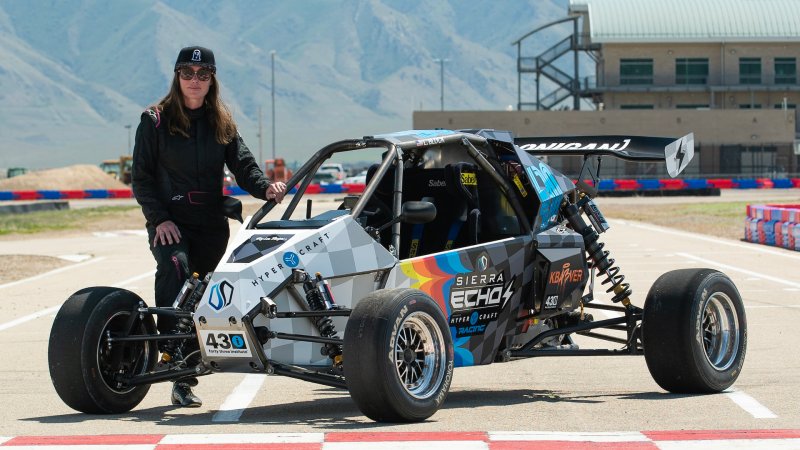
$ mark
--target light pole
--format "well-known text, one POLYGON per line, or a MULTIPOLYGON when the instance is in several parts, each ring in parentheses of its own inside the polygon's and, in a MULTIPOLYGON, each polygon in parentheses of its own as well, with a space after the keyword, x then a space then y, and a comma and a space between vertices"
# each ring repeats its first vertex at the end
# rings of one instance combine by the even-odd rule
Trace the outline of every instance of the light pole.
POLYGON ((132 125, 130 124, 128 124, 124 126, 128 131, 128 155, 131 155, 131 129, 132 125))
POLYGON ((272 50, 270 53, 271 59, 271 94, 272 120, 271 118, 272 126, 272 160, 276 159, 276 147, 275 140, 276 142, 275 132, 276 134, 275 127, 275 59, 276 51, 272 50))
POLYGON ((444 109, 444 63, 449 59, 439 58, 434 60, 440 64, 440 110, 443 111, 444 109))
POLYGON ((262 128, 262 108, 263 107, 259 106, 258 111, 258 127, 259 149, 259 163, 258 161, 259 166, 264 163, 263 156, 263 146, 262 142, 263 140, 262 135, 263 137, 262 128))

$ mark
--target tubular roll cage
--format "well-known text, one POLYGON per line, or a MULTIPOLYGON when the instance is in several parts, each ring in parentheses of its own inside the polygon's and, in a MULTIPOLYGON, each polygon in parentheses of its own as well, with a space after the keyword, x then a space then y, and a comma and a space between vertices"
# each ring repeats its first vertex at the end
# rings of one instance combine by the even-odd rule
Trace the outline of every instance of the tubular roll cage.
MULTIPOLYGON (((622 306, 592 304, 587 301, 582 307, 607 310, 624 313, 621 317, 598 321, 585 322, 544 331, 531 339, 520 348, 506 353, 512 359, 547 356, 578 356, 593 355, 606 356, 643 354, 638 331, 642 318, 642 309, 632 305, 622 306), (534 349, 536 345, 551 337, 573 333, 621 344, 621 349, 534 349), (597 329, 626 331, 628 337, 624 339, 590 331, 597 329)), ((373 147, 384 147, 387 151, 374 176, 351 211, 351 215, 359 216, 378 186, 378 182, 388 171, 390 166, 395 165, 395 174, 392 209, 394 217, 401 215, 403 164, 397 163, 402 160, 404 151, 426 147, 413 141, 399 141, 391 138, 366 136, 362 139, 345 140, 333 143, 321 149, 300 168, 286 185, 298 187, 297 194, 293 197, 281 219, 289 219, 312 180, 311 176, 330 156, 336 153, 373 147)), ((260 313, 271 319, 313 318, 351 315, 352 310, 344 308, 331 310, 312 311, 293 284, 293 277, 288 277, 266 297, 261 297, 257 305, 241 318, 242 322, 251 342, 265 343, 272 338, 343 346, 343 339, 307 335, 272 332, 266 327, 255 327, 252 322, 260 313), (272 300, 282 289, 287 289, 291 296, 303 307, 305 311, 279 312, 272 300)), ((525 233, 530 234, 532 230, 525 214, 509 183, 498 174, 498 169, 478 148, 487 145, 487 139, 471 134, 446 135, 431 145, 461 144, 486 173, 491 175, 517 212, 525 233)), ((347 388, 343 375, 333 373, 329 367, 320 370, 285 364, 268 359, 261 345, 254 345, 254 351, 262 365, 261 369, 251 362, 253 369, 271 374, 281 375, 338 388, 347 388)), ((196 366, 177 370, 173 369, 119 378, 119 382, 132 386, 208 374, 209 370, 201 363, 196 366)), ((196 339, 197 333, 149 335, 130 335, 127 331, 121 336, 106 336, 108 346, 116 343, 124 345, 133 342, 196 339)), ((130 317, 126 330, 132 330, 136 319, 145 314, 178 317, 194 317, 191 313, 167 307, 146 307, 141 303, 130 317)), ((276 205, 275 200, 269 200, 256 212, 245 227, 252 230, 276 205)), ((392 225, 392 242, 395 258, 400 247, 400 222, 392 225)), ((533 315, 518 318, 517 322, 529 319, 533 315)))

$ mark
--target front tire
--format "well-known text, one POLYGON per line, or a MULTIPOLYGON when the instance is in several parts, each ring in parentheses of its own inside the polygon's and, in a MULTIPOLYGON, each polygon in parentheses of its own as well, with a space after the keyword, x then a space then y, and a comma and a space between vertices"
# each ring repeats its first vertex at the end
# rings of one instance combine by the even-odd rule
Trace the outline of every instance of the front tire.
POLYGON ((367 417, 380 422, 416 422, 425 420, 436 412, 444 402, 452 380, 453 362, 452 341, 445 317, 438 305, 427 294, 415 289, 392 289, 373 293, 360 301, 354 309, 348 320, 345 332, 343 353, 346 382, 352 398, 367 417))
POLYGON ((644 353, 648 368, 655 381, 667 391, 678 393, 710 393, 723 391, 732 385, 739 376, 744 362, 747 343, 747 327, 743 301, 733 282, 723 273, 710 269, 684 269, 669 272, 659 277, 650 289, 645 303, 642 328, 644 353))
POLYGON ((126 334, 135 335, 157 334, 152 315, 138 316, 137 309, 142 301, 136 294, 123 289, 108 287, 94 287, 81 290, 72 295, 62 306, 55 318, 51 331, 48 350, 49 368, 52 382, 57 393, 66 404, 75 410, 91 414, 110 414, 128 412, 141 402, 149 390, 149 385, 127 386, 119 382, 118 377, 138 375, 151 371, 157 362, 158 352, 156 344, 151 341, 146 341, 108 344, 107 336, 126 334))

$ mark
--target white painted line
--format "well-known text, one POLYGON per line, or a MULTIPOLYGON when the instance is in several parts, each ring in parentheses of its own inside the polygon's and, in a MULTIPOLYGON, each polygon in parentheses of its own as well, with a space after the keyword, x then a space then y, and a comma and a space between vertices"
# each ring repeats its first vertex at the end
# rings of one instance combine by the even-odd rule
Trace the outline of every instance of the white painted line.
POLYGON ((156 270, 152 270, 141 274, 111 285, 114 287, 123 287, 132 283, 139 280, 150 277, 155 275, 156 270))
POLYGON ((70 270, 87 265, 102 261, 107 258, 103 257, 98 257, 91 260, 60 268, 31 277, 23 279, 0 285, 0 289, 14 286, 47 277, 51 276, 55 274, 70 270))
POLYGON ((785 249, 784 251, 773 249, 761 244, 751 243, 741 243, 737 241, 682 231, 678 231, 673 229, 632 221, 616 219, 618 220, 612 220, 612 224, 616 222, 629 226, 644 229, 662 234, 669 234, 734 247, 751 251, 800 260, 800 252, 785 249))
POLYGON ((752 397, 743 392, 734 388, 730 388, 725 391, 726 396, 743 409, 757 419, 771 419, 779 417, 752 397))
POLYGON ((382 442, 325 442, 322 447, 323 450, 373 450, 377 449, 384 450, 452 450, 456 449, 461 450, 489 450, 489 443, 478 441, 384 441, 382 442))
MULTIPOLYGON (((55 313, 59 310, 62 305, 58 305, 16 319, 5 323, 0 324, 0 331, 2 331, 32 320, 55 313)), ((123 287, 128 284, 153 275, 156 272, 153 270, 111 285, 114 287, 123 287)), ((56 271, 52 271, 42 275, 51 274, 56 271)), ((91 261, 81 264, 86 264, 93 261, 91 261)), ((97 258, 99 260, 105 258, 97 258)), ((68 266, 71 267, 76 267, 74 266, 68 266)))
POLYGON ((489 432, 490 441, 558 441, 581 442, 650 442, 652 441, 643 434, 639 432, 543 432, 489 432))
POLYGON ((780 308, 800 308, 800 305, 748 305, 744 307, 747 309, 759 309, 780 308))
POLYGON ((82 262, 88 260, 92 258, 92 255, 86 254, 69 254, 65 255, 59 255, 58 258, 61 259, 73 262, 82 262))
POLYGON ((265 444, 274 443, 278 444, 289 443, 324 443, 324 433, 252 433, 250 434, 244 433, 242 434, 181 434, 167 435, 159 441, 158 445, 171 444, 195 445, 210 444, 265 444))
POLYGON ((0 331, 2 331, 38 318, 52 314, 56 312, 60 309, 61 305, 51 307, 26 316, 21 317, 6 323, 0 324, 0 331))
POLYGON ((661 450, 762 450, 766 449, 773 450, 796 450, 800 449, 800 439, 793 439, 742 439, 720 440, 671 441, 660 441, 654 442, 655 446, 661 450))
POLYGON ((212 418, 212 422, 237 422, 245 410, 250 404, 260 389, 266 377, 266 374, 248 374, 226 399, 220 407, 218 412, 212 418))
POLYGON ((758 276, 763 279, 790 286, 796 288, 800 288, 800 283, 794 282, 780 278, 752 271, 727 264, 717 262, 703 258, 684 253, 678 253, 680 256, 710 265, 742 273, 753 276, 758 276))

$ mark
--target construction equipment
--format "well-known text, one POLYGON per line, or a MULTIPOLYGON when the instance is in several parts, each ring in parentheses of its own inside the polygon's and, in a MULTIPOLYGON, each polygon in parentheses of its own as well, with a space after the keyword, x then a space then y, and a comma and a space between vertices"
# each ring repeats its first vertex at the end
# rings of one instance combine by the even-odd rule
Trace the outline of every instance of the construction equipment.
POLYGON ((127 155, 123 155, 118 159, 114 159, 104 160, 99 166, 104 172, 127 185, 131 184, 132 156, 127 155))
POLYGON ((286 166, 283 158, 277 158, 275 159, 269 159, 265 161, 265 174, 271 181, 278 182, 287 182, 293 174, 291 170, 286 166))

